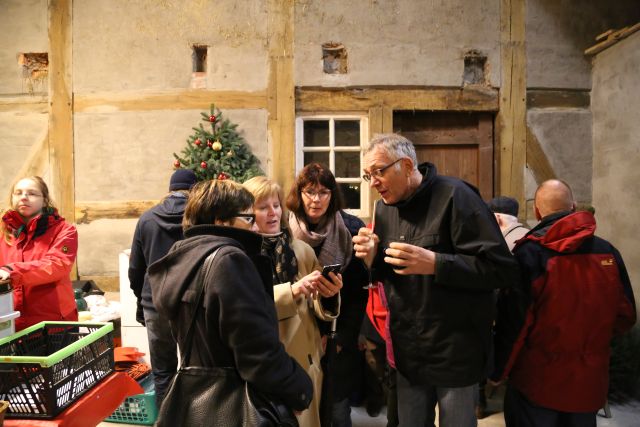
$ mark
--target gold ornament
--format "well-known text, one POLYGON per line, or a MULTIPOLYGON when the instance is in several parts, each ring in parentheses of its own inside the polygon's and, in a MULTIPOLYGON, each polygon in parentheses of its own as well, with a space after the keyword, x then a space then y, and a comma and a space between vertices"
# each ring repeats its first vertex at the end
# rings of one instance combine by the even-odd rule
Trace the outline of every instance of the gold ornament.
POLYGON ((222 149, 222 145, 219 140, 216 140, 212 145, 212 149, 215 151, 220 151, 222 149))
POLYGON ((226 157, 232 157, 234 153, 233 154, 233 150, 229 150, 226 155, 228 156, 226 157))

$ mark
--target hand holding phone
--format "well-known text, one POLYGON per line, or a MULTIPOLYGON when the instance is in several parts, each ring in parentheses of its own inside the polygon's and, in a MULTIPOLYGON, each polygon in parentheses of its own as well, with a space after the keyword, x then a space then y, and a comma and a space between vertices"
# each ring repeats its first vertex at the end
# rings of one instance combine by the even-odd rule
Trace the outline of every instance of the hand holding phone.
POLYGON ((340 273, 343 264, 333 264, 324 266, 321 275, 326 280, 318 280, 316 283, 318 292, 322 296, 326 298, 332 297, 339 292, 343 285, 340 273), (330 278, 328 274, 332 272, 336 275, 335 279, 330 278))
POLYGON ((329 274, 331 272, 338 274, 342 268, 342 264, 333 264, 329 265, 325 265, 322 270, 322 276, 324 276, 327 280, 331 281, 329 274))

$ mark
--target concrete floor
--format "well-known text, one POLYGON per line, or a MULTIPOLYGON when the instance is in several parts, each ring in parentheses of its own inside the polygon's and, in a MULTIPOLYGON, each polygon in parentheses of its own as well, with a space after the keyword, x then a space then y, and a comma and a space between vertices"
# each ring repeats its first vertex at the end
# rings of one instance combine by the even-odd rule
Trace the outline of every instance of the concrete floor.
MULTIPOLYGON (((626 405, 611 405, 612 418, 604 418, 604 411, 600 411, 597 418, 597 427, 640 427, 640 402, 636 402, 626 405)), ((369 417, 366 412, 364 407, 358 407, 352 409, 352 415, 353 427, 386 427, 386 413, 381 413, 378 417, 374 418, 369 417)), ((478 421, 478 427, 505 427, 504 417, 502 412, 496 412, 478 421)))

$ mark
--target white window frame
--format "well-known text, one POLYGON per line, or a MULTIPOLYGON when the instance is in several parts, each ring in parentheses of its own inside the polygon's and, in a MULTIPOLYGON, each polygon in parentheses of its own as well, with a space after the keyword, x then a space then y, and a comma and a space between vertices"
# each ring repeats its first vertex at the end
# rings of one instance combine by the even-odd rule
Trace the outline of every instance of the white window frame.
MULTIPOLYGON (((368 116, 365 114, 315 114, 311 115, 301 115, 296 118, 295 170, 297 175, 304 166, 304 152, 329 152, 329 168, 335 176, 335 152, 359 152, 360 165, 358 170, 362 171, 363 157, 363 151, 367 144, 369 139, 368 135, 369 131, 368 116), (342 147, 336 149, 335 144, 335 127, 334 125, 336 120, 358 120, 360 123, 360 146, 342 147), (321 147, 304 147, 304 121, 329 121, 329 145, 321 147)), ((363 180, 359 173, 358 177, 351 178, 335 177, 338 184, 353 183, 360 184, 360 209, 344 209, 348 213, 363 218, 369 217, 370 190, 367 182, 363 180)))

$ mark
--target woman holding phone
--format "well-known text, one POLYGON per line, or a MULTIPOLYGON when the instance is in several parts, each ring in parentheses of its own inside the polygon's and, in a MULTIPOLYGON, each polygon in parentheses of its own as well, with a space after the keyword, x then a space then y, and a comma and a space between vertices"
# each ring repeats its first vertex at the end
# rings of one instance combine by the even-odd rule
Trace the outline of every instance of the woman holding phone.
MULTIPOLYGON (((336 328, 336 339, 337 345, 335 359, 329 362, 332 388, 330 393, 333 427, 351 427, 349 396, 357 389, 362 368, 362 355, 358 348, 358 337, 365 310, 368 294, 362 287, 368 285, 368 273, 363 263, 353 255, 352 238, 364 224, 360 219, 343 211, 342 196, 333 174, 329 169, 318 163, 310 163, 301 170, 287 198, 286 206, 290 210, 289 223, 293 237, 302 240, 312 247, 321 265, 341 264, 343 287, 341 291, 341 306, 336 328)), ((330 325, 324 323, 322 332, 327 333, 330 325)))
POLYGON ((327 274, 328 278, 324 278, 320 270, 320 266, 312 248, 301 240, 293 239, 283 215, 281 186, 262 175, 244 182, 244 187, 252 193, 255 199, 253 207, 258 231, 263 236, 262 251, 271 261, 271 268, 274 298, 279 324, 280 339, 286 350, 305 370, 314 383, 314 397, 309 408, 297 416, 300 426, 320 427, 320 399, 323 376, 320 361, 323 352, 320 332, 314 317, 328 323, 339 316, 341 274, 327 274))

